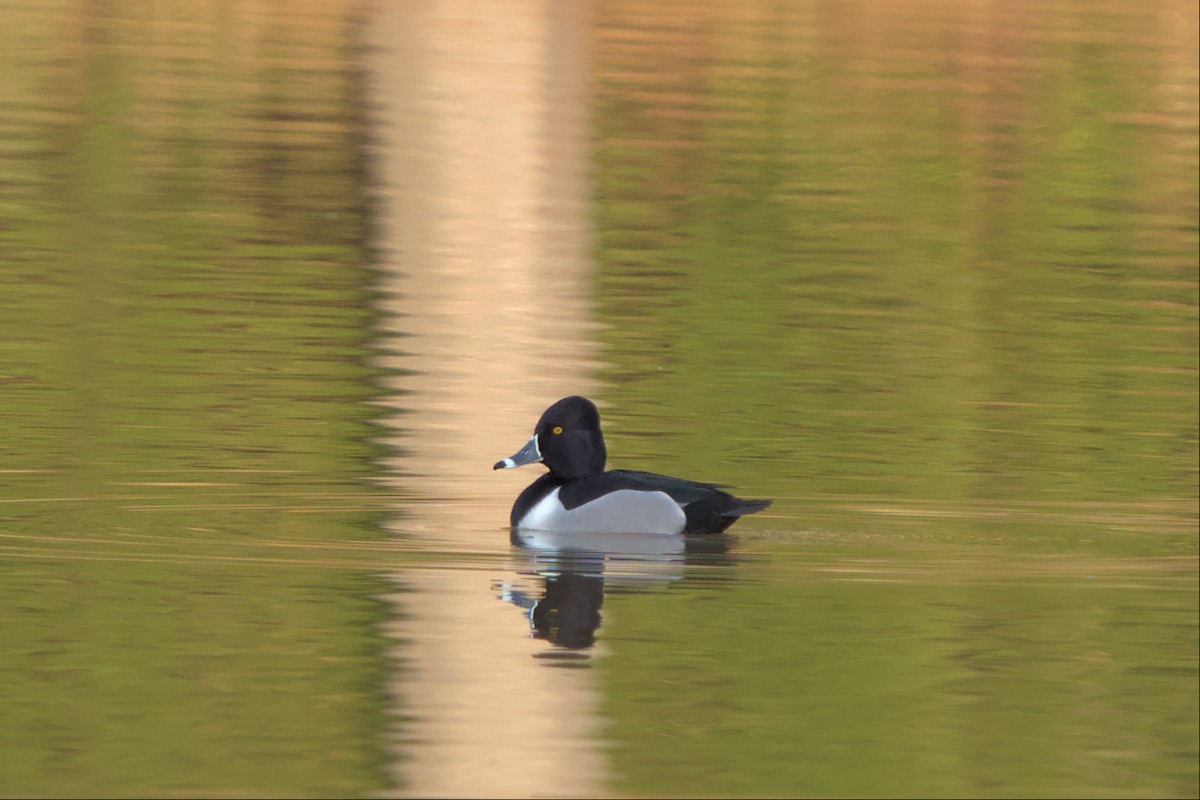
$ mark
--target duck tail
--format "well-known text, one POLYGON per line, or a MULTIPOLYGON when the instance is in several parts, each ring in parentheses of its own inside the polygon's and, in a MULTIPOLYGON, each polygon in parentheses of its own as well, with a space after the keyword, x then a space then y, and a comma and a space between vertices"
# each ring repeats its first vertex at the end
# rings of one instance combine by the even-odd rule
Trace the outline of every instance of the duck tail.
POLYGON ((770 499, 747 499, 737 498, 737 505, 730 509, 722 512, 722 516, 733 517, 738 517, 759 512, 765 509, 771 505, 773 501, 770 499))

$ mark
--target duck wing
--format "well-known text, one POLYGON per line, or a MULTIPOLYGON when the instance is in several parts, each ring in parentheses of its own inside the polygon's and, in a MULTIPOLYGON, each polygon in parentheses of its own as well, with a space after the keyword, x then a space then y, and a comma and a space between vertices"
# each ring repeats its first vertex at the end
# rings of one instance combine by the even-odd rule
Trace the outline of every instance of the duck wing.
POLYGON ((681 506, 687 519, 685 533, 716 533, 724 530, 741 516, 763 510, 772 503, 769 499, 750 500, 738 498, 722 490, 722 484, 698 482, 653 473, 631 470, 612 470, 569 481, 560 489, 559 498, 565 508, 572 509, 612 492, 622 490, 649 491, 665 493, 681 506))

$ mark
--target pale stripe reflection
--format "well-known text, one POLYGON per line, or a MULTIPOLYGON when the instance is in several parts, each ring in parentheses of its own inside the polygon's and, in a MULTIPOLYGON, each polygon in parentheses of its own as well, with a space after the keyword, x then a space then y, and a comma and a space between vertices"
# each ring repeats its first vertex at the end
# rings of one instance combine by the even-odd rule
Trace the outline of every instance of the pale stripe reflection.
MULTIPOLYGON (((441 554, 507 551, 503 527, 512 498, 533 476, 527 469, 493 474, 491 464, 521 447, 544 406, 561 395, 588 391, 589 346, 585 153, 586 5, 546 2, 412 2, 375 4, 367 28, 374 136, 373 159, 385 299, 382 343, 392 364, 405 370, 388 402, 398 455, 387 466, 394 482, 424 499, 391 526, 441 554)), ((552 796, 597 794, 603 788, 591 670, 548 667, 545 642, 527 637, 519 610, 498 600, 492 582, 518 578, 502 571, 448 567, 411 570, 396 576, 400 672, 395 681, 401 741, 394 771, 403 791, 414 796, 552 796)))

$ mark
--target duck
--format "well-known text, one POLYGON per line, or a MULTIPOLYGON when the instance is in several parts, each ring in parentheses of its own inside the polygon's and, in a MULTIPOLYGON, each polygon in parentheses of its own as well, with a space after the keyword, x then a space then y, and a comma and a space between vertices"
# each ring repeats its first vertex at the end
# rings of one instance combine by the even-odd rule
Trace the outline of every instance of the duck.
POLYGON ((511 530, 537 530, 564 533, 719 534, 743 516, 761 511, 771 505, 771 499, 741 499, 723 490, 723 484, 705 483, 635 470, 606 470, 607 452, 596 405, 588 399, 578 395, 561 398, 544 411, 527 443, 511 456, 494 463, 494 470, 515 468, 539 462, 549 469, 519 494, 510 513, 511 530))

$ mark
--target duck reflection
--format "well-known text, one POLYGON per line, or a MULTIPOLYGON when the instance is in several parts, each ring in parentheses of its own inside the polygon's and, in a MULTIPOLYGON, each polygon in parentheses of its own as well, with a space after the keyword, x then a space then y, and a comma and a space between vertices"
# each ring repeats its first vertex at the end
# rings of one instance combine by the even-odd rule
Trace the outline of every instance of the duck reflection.
POLYGON ((685 579, 685 566, 698 560, 708 564, 729 563, 730 539, 725 536, 686 537, 655 534, 596 534, 545 532, 513 529, 511 536, 515 573, 535 577, 540 584, 540 591, 528 591, 515 585, 503 584, 497 587, 501 599, 527 611, 533 637, 545 640, 561 648, 578 651, 593 647, 602 620, 601 611, 606 591, 633 592, 661 588, 685 579))
POLYGON ((560 647, 577 650, 589 648, 595 643, 595 633, 601 622, 600 610, 604 595, 604 580, 602 575, 568 570, 559 573, 542 575, 543 589, 539 598, 518 589, 509 589, 502 594, 502 598, 527 611, 534 638, 544 639, 560 647))

